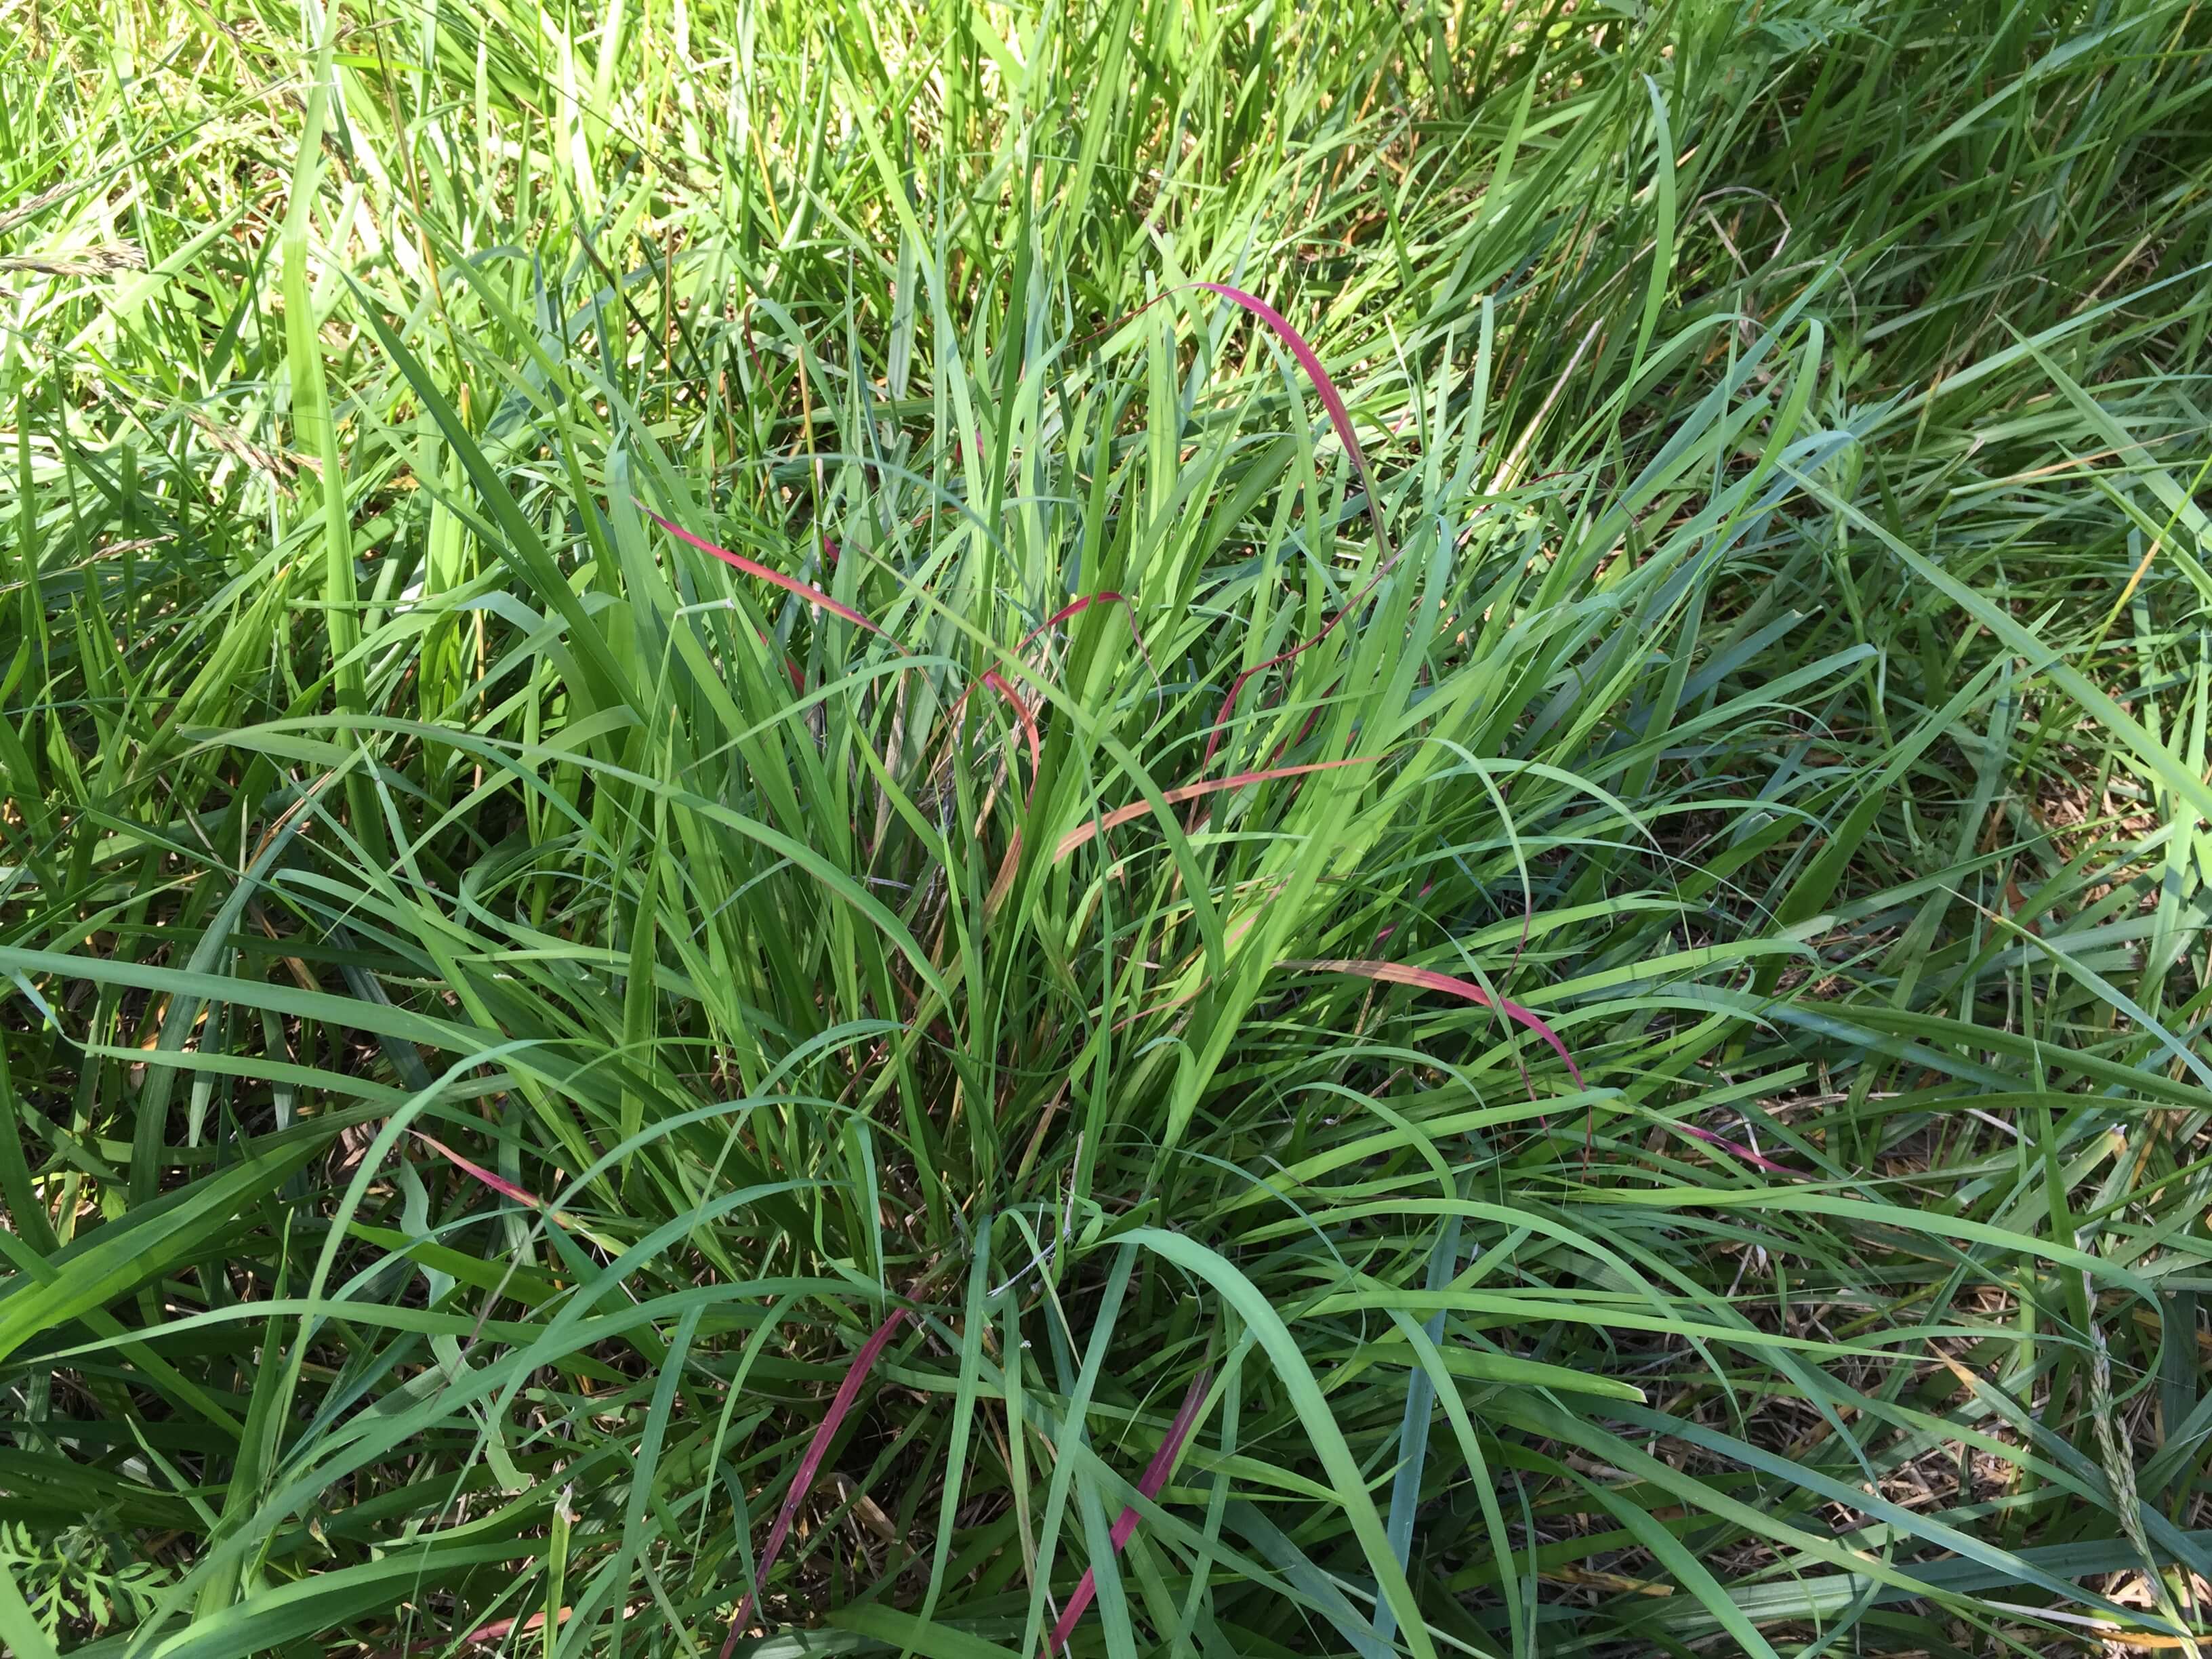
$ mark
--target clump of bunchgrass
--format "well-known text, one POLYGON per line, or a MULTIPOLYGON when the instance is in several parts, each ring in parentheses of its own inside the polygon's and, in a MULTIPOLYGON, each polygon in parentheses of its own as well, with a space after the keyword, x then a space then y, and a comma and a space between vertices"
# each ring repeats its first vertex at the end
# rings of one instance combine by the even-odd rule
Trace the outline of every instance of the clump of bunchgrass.
MULTIPOLYGON (((2059 1638, 2182 1644, 2212 1558, 2200 1516, 2204 961, 2206 248, 2205 19, 2178 2, 2045 13, 1678 3, 1650 14, 1109 6, 1073 14, 349 6, 199 19, 114 0, 50 11, 0 46, 0 386, 9 411, 0 489, 0 969, 6 970, 0 1498, 39 1540, 98 1531, 124 1583, 92 1652, 744 1650, 1010 1654, 2021 1650, 2059 1638)), ((0 1643, 44 1653, 60 1628, 0 1579, 0 1643)))

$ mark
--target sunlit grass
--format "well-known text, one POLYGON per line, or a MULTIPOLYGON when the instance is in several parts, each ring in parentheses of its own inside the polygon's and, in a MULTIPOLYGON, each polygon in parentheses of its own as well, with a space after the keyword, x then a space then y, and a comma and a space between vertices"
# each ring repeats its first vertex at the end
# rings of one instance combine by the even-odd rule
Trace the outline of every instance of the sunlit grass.
POLYGON ((2207 949, 2212 22, 2184 0, 2087 9, 1690 1, 1662 9, 836 7, 155 8, 93 0, 0 9, 0 967, 10 1133, 0 1134, 0 1645, 21 1654, 811 1653, 1209 1655, 2180 1651, 2206 1626, 2207 949))

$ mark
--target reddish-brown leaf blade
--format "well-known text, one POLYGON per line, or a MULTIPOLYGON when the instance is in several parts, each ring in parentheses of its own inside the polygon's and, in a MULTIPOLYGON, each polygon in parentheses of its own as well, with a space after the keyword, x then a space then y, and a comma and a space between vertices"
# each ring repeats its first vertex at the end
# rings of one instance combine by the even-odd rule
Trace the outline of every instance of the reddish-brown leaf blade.
MULTIPOLYGON (((477 1644, 492 1644, 513 1634, 533 1634, 544 1629, 546 1620, 545 1613, 538 1612, 519 1620, 512 1618, 492 1621, 473 1630, 462 1638, 465 1643, 477 1644)), ((556 1611, 556 1622, 563 1625, 573 1616, 573 1609, 564 1606, 556 1611)), ((435 1647, 437 1643, 418 1644, 417 1647, 435 1647)))
POLYGON ((1310 970, 1342 973, 1376 981, 1442 992, 1492 1010, 1536 1035, 1553 1049, 1565 1064, 1577 1087, 1583 1086, 1583 1078, 1571 1054, 1551 1026, 1531 1011, 1506 999, 1494 999, 1474 982, 1431 969, 1389 962, 1343 959, 1326 959, 1285 963, 1310 970))
MULTIPOLYGON (((1194 1424, 1212 1374, 1209 1369, 1195 1376, 1168 1431, 1138 1483, 1138 1492, 1147 1499, 1156 1498, 1164 1488, 1181 1448, 1194 1424)), ((1048 1657, 1066 1644, 1080 1618, 1096 1595, 1095 1568, 1086 1568, 1060 1617, 1048 1638, 1045 1651, 1048 1657)), ((1118 1555, 1135 1533, 1140 1518, 1134 1506, 1125 1506, 1109 1531, 1112 1550, 1118 1555)))
POLYGON ((1042 768, 1042 749, 1039 728, 1030 708, 1012 685, 994 670, 985 672, 983 680, 1009 704, 1026 735, 1031 758, 1033 772, 1042 768))
MULTIPOLYGON (((438 1153, 459 1170, 496 1193, 532 1208, 552 1213, 545 1200, 461 1154, 421 1130, 411 1130, 415 1138, 438 1153)), ((556 1213, 554 1218, 566 1224, 566 1218, 556 1213)))
POLYGON ((1211 763, 1245 682, 1253 676, 1285 663, 1325 640, 1340 621, 1366 599, 1397 562, 1397 554, 1390 550, 1373 478, 1341 393, 1310 344, 1272 306, 1249 294, 1222 283, 1200 282, 1191 285, 1228 299, 1261 320, 1281 340, 1313 384, 1359 480, 1379 544, 1387 556, 1361 593, 1329 619, 1315 635, 1282 653, 1238 674, 1215 718, 1200 767, 1211 763))
MULTIPOLYGON (((1222 739, 1243 686, 1251 678, 1286 663, 1323 641, 1345 617, 1352 614, 1369 598, 1396 562, 1395 556, 1384 562, 1354 599, 1334 613, 1314 635, 1270 659, 1242 672, 1236 677, 1213 720, 1201 762, 1201 770, 1210 763, 1222 739)), ((1313 720, 1310 717, 1299 741, 1311 730, 1313 720)))
POLYGON ((1024 649, 1039 636, 1084 611, 1094 605, 1109 603, 1122 605, 1128 611, 1133 639, 1148 669, 1157 680, 1158 673, 1137 627, 1133 604, 1120 592, 1108 591, 1079 598, 1069 603, 1024 637, 1017 649, 1024 649))
MULTIPOLYGON (((1371 763, 1380 757, 1369 756, 1252 771, 1178 787, 1164 793, 1162 799, 1170 805, 1252 783, 1349 766, 1371 763)), ((1103 818, 1080 824, 1062 838, 1053 855, 1053 863, 1061 860, 1102 832, 1133 820, 1150 810, 1150 803, 1141 801, 1113 810, 1103 818)), ((1011 889, 1019 862, 1022 843, 1018 830, 1012 840, 986 901, 987 912, 994 911, 1011 889)))
POLYGON ((872 1368, 906 1316, 905 1309, 895 1309, 860 1349, 808 1446, 762 1553, 754 1576, 754 1589, 743 1601, 720 1650, 720 1659, 728 1659, 750 1619, 755 1596, 764 1583, 840 1425, 853 1407, 872 1368))
POLYGON ((889 639, 884 629, 861 614, 806 583, 704 539, 640 503, 641 509, 660 528, 689 544, 748 574, 762 579, 861 628, 889 639))
POLYGON ((1381 546, 1389 546, 1370 471, 1342 396, 1316 350, 1273 307, 1249 293, 1225 283, 1203 281, 1174 286, 1087 338, 1115 331, 1175 293, 1196 288, 1227 299, 1257 319, 1280 339, 1315 386, 1334 428, 1344 445, 1366 498, 1367 509, 1381 546))
MULTIPOLYGON (((1372 764, 1380 756, 1359 756, 1330 761, 1248 771, 1218 779, 1183 785, 1163 793, 1162 800, 1169 805, 1258 782, 1357 765, 1372 764)), ((1064 859, 1099 834, 1136 818, 1152 810, 1150 803, 1141 800, 1115 810, 1103 817, 1078 826, 1065 836, 1054 851, 1054 862, 1064 859)))
POLYGON ((1387 546, 1387 538, 1376 497, 1372 477, 1342 395, 1313 348, 1295 328, 1270 305, 1250 294, 1223 283, 1199 282, 1189 285, 1226 298, 1261 320, 1281 340, 1313 384, 1366 494, 1368 509, 1379 539, 1387 546))
POLYGON ((1786 1176, 1796 1176, 1801 1172, 1767 1158, 1749 1148, 1708 1130, 1690 1124, 1676 1124, 1678 1127, 1692 1136, 1721 1149, 1762 1170, 1786 1176))

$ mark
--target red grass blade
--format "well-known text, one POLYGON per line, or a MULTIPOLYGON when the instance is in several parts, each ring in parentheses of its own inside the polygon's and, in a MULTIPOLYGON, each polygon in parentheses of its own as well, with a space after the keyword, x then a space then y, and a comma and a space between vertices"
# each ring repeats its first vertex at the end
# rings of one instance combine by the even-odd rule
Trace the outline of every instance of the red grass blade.
POLYGON ((1196 289, 1228 299, 1257 319, 1280 339, 1312 383, 1365 491, 1369 513, 1381 544, 1388 547, 1388 538, 1376 496, 1371 472, 1340 392, 1310 344, 1273 307, 1249 294, 1226 283, 1202 281, 1173 286, 1085 339, 1091 339, 1115 331, 1176 292, 1196 289))
MULTIPOLYGON (((982 681, 1008 702, 1027 735, 1034 768, 1041 767, 1041 734, 1032 710, 1008 681, 994 669, 983 673, 982 681)), ((1047 631, 1097 603, 1109 601, 1127 603, 1119 592, 1104 592, 1075 599, 1025 635, 1015 648, 1018 653, 1047 631)), ((951 707, 951 717, 956 720, 969 694, 965 689, 951 707)), ((1139 650, 1144 652, 1142 640, 1137 637, 1139 650)), ((1132 624, 1133 638, 1136 634, 1133 612, 1132 624)), ((1146 653, 1145 658, 1149 669, 1152 661, 1146 653)))
POLYGON ((415 1138, 434 1151, 459 1170, 492 1190, 515 1201, 551 1215, 553 1219, 566 1227, 567 1217, 552 1211, 546 1201, 455 1151, 434 1138, 419 1130, 410 1130, 415 1138))
MULTIPOLYGON (((1166 1483, 1182 1445, 1193 1427, 1212 1374, 1209 1369, 1194 1376, 1175 1419, 1138 1484, 1138 1492, 1147 1499, 1156 1498, 1166 1483)), ((1086 1568, 1044 1648, 1048 1658, 1066 1643, 1096 1594, 1095 1569, 1086 1568)), ((1133 1506, 1124 1507, 1109 1530, 1112 1550, 1118 1555, 1138 1528, 1140 1516, 1133 1506)))
POLYGON ((1079 614, 1096 603, 1120 603, 1128 611, 1133 639, 1147 667, 1157 681, 1158 673, 1136 625, 1133 603, 1119 592, 1108 591, 1079 598, 1066 605, 1024 637, 1017 649, 1024 649, 1042 634, 1079 614))
POLYGON ((1202 282, 1190 285, 1227 298, 1261 320, 1282 341, 1314 386, 1361 483, 1378 545, 1387 555, 1362 592, 1334 615, 1315 635, 1279 655, 1238 674, 1216 716, 1200 767, 1211 763, 1244 683, 1252 676, 1285 663, 1323 641, 1344 617, 1358 608, 1398 562, 1381 515, 1375 483, 1341 394, 1309 343, 1271 306, 1248 293, 1223 283, 1202 282))
POLYGON ((755 1595, 763 1585, 837 1429, 854 1403, 871 1369, 907 1314, 905 1309, 895 1309, 859 1351, 808 1446, 758 1561, 754 1577, 754 1589, 743 1601, 720 1650, 720 1659, 728 1659, 750 1619, 755 1595))
POLYGON ((1796 1176, 1800 1172, 1767 1158, 1747 1147, 1705 1129, 1685 1123, 1679 1123, 1674 1126, 1695 1138, 1722 1149, 1763 1170, 1785 1176, 1796 1176))
MULTIPOLYGON (((1164 793, 1162 799, 1169 805, 1253 783, 1374 762, 1381 757, 1365 756, 1246 772, 1223 778, 1181 786, 1164 793)), ((1141 801, 1113 810, 1102 819, 1080 824, 1062 838, 1053 855, 1053 863, 1061 860, 1102 832, 1133 820, 1150 810, 1150 803, 1141 801)), ((994 911, 1010 890, 1018 866, 1023 842, 1018 831, 1012 840, 986 901, 986 913, 994 911)))
MULTIPOLYGON (((1398 929, 1395 923, 1385 927, 1378 932, 1374 944, 1378 946, 1398 929)), ((1433 881, 1425 882, 1415 896, 1415 903, 1425 897, 1434 886, 1433 881)), ((1524 940, 1526 933, 1527 920, 1524 906, 1524 940)))
POLYGON ((1475 983, 1433 970, 1390 962, 1328 959, 1290 963, 1284 965, 1312 970, 1343 973, 1376 981, 1443 992, 1497 1012, 1535 1034, 1557 1054, 1566 1066, 1577 1088, 1583 1086, 1583 1079, 1571 1054, 1549 1024, 1529 1010, 1508 1000, 1494 999, 1475 983))
MULTIPOLYGON (((1215 715, 1201 762, 1201 770, 1209 764, 1219 744, 1244 684, 1253 677, 1288 662, 1324 641, 1337 625, 1362 605, 1395 566, 1396 560, 1395 554, 1382 565, 1358 594, 1344 607, 1334 613, 1314 635, 1279 654, 1238 673, 1215 715)), ((1310 718, 1305 732, 1300 732, 1300 740, 1311 730, 1312 721, 1310 718)))
MULTIPOLYGON (((546 1615, 542 1611, 519 1620, 513 1618, 497 1620, 477 1627, 459 1638, 464 1645, 491 1646, 501 1643, 512 1635, 532 1635, 544 1629, 546 1615)), ((402 1648, 373 1650, 373 1659, 407 1659, 413 1655, 450 1648, 448 1638, 416 1640, 402 1648)), ((573 1607, 562 1607, 556 1611, 556 1626, 565 1625, 573 1617, 573 1607)), ((630 1616, 642 1608, 635 1605, 624 1610, 624 1617, 630 1616)))
MULTIPOLYGON (((887 641, 903 654, 907 647, 876 623, 817 588, 702 538, 639 503, 641 509, 665 532, 744 573, 759 577, 887 641)), ((1012 705, 1027 735, 1034 765, 1041 765, 1041 738, 1034 716, 1021 697, 1003 678, 992 670, 984 675, 983 679, 1012 705)), ((796 663, 787 657, 787 665, 795 690, 804 694, 805 680, 796 663)), ((836 544, 824 536, 821 544, 833 564, 837 559, 836 544)), ((1054 618, 1057 622, 1092 601, 1085 599, 1054 618)))
POLYGON ((1105 602, 1126 602, 1119 592, 1108 592, 1083 597, 1071 602, 1024 635, 1017 649, 1024 648, 1040 635, 1083 611, 1094 603, 1105 602))
POLYGON ((1026 735, 1032 761, 1033 774, 1042 767, 1042 753, 1040 732, 1032 712, 1014 688, 994 669, 984 673, 983 681, 998 693, 1010 705, 1026 735))
MULTIPOLYGON (((1170 805, 1249 784, 1356 765, 1370 764, 1382 757, 1377 756, 1357 756, 1335 760, 1243 772, 1224 778, 1181 786, 1164 793, 1162 799, 1170 805)), ((1064 859, 1103 830, 1109 830, 1151 811, 1151 803, 1141 800, 1114 810, 1101 819, 1080 824, 1063 837, 1054 854, 1054 862, 1064 859)))
POLYGON ((890 636, 878 624, 814 586, 708 541, 641 504, 639 508, 660 528, 692 546, 748 574, 764 580, 822 609, 889 640, 890 636))
MULTIPOLYGON (((540 1611, 520 1620, 512 1618, 492 1621, 471 1632, 461 1639, 466 1644, 491 1645, 513 1634, 534 1634, 544 1628, 547 1616, 540 1611)), ((556 1622, 563 1625, 573 1616, 573 1608, 564 1607, 557 1609, 556 1622)), ((440 1645, 434 1643, 416 1644, 419 1649, 440 1645)))
POLYGON ((1225 283, 1200 282, 1189 284, 1231 301, 1262 322, 1280 339, 1314 385, 1338 436, 1342 442, 1365 493, 1368 510, 1381 546, 1389 545, 1376 497, 1373 478, 1342 396, 1311 345, 1272 306, 1251 295, 1225 283))

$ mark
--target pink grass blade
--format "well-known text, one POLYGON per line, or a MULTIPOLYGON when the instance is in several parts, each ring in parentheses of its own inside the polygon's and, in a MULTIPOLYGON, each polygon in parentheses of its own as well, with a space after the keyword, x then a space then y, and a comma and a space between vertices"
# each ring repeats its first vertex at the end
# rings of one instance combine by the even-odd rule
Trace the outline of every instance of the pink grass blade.
MULTIPOLYGON (((1255 316, 1285 347, 1321 396, 1321 407, 1326 411, 1367 497, 1367 518, 1376 528, 1376 544, 1389 550, 1389 532, 1382 523, 1382 506, 1376 498, 1376 481, 1344 399, 1316 350, 1276 307, 1260 297, 1224 283, 1178 283, 1085 338, 1097 338, 1138 319, 1171 295, 1180 295, 1191 288, 1201 288, 1255 316)), ((1391 552, 1391 565, 1399 559, 1391 552)))
MULTIPOLYGON (((1041 765, 1041 739, 1033 711, 1006 679, 995 670, 988 670, 982 675, 982 683, 999 693, 1010 705, 1028 735, 1034 765, 1041 765)), ((1015 649, 1018 653, 1044 633, 1101 601, 1128 603, 1119 592, 1104 592, 1077 599, 1024 635, 1015 649)), ((956 720, 973 687, 964 690, 951 707, 951 715, 956 720)), ((1145 653, 1141 637, 1135 639, 1139 651, 1145 653)), ((1132 611, 1132 637, 1137 634, 1132 611)), ((1147 666, 1152 666, 1149 653, 1144 653, 1147 666)))
MULTIPOLYGON (((1009 705, 1025 733, 1032 761, 1032 782, 1042 769, 1042 745, 1040 728, 1032 708, 1004 676, 995 670, 987 670, 981 677, 981 683, 994 690, 1009 705)), ((1104 602, 1129 603, 1120 592, 1108 592, 1077 599, 1025 635, 1015 649, 1017 653, 1025 649, 1039 636, 1096 604, 1104 602)), ((1155 679, 1158 677, 1135 625, 1133 606, 1130 606, 1132 636, 1155 679)), ((951 707, 951 718, 956 725, 973 687, 964 689, 951 707)))
MULTIPOLYGON (((487 1623, 469 1632, 462 1639, 465 1644, 489 1645, 514 1634, 526 1635, 538 1633, 545 1626, 546 1614, 541 1611, 520 1620, 509 1618, 487 1623)), ((573 1607, 562 1607, 556 1611, 556 1624, 564 1625, 573 1615, 573 1607)), ((422 1648, 438 1646, 434 1642, 415 1644, 422 1648)))
POLYGON ((1097 604, 1120 604, 1128 611, 1133 639, 1148 670, 1157 681, 1159 675, 1137 628, 1134 604, 1120 592, 1106 591, 1077 599, 1063 607, 1024 637, 1017 649, 1024 649, 1038 637, 1097 604))
POLYGON ((1584 1082, 1574 1059, 1552 1027, 1531 1011, 1506 999, 1494 999, 1474 982, 1431 969, 1383 961, 1326 959, 1290 963, 1284 965, 1316 971, 1342 973, 1380 981, 1441 992, 1495 1011, 1534 1033, 1555 1052, 1565 1064, 1578 1089, 1584 1082))
MULTIPOLYGON (((1164 793, 1162 799, 1169 805, 1257 782, 1351 766, 1372 763, 1382 757, 1364 755, 1332 761, 1267 769, 1177 787, 1164 793)), ((1066 833, 1055 849, 1052 861, 1057 864, 1100 834, 1143 816, 1152 809, 1149 802, 1139 801, 1114 810, 1101 819, 1086 822, 1066 833)), ((994 913, 1010 890, 1018 866, 1023 842, 1018 830, 1011 842, 986 900, 986 914, 994 913)))
MULTIPOLYGON (((1194 1424, 1212 1375, 1206 1369, 1194 1378, 1175 1419, 1138 1484, 1139 1493, 1152 1500, 1164 1489, 1179 1451, 1194 1424)), ((1066 1643, 1079 1619, 1096 1595, 1095 1569, 1087 1567, 1047 1641, 1045 1650, 1048 1658, 1066 1643)), ((1117 1555, 1133 1535, 1140 1521, 1135 1507, 1125 1506, 1109 1531, 1112 1549, 1117 1555)))
MULTIPOLYGON (((1181 786, 1163 793, 1162 800, 1169 805, 1255 783, 1352 766, 1370 764, 1382 757, 1376 756, 1358 756, 1328 761, 1258 769, 1181 786)), ((1055 863, 1064 859, 1101 833, 1141 817, 1152 810, 1151 802, 1141 800, 1114 810, 1104 817, 1077 826, 1062 838, 1053 856, 1055 863)))
MULTIPOLYGON (((1381 928, 1376 938, 1375 944, 1377 947, 1397 930, 1397 924, 1394 923, 1381 928)), ((1415 903, 1425 898, 1434 889, 1434 881, 1425 883, 1415 896, 1415 903)), ((1524 924, 1523 937, 1525 940, 1527 928, 1524 911, 1524 924)))
POLYGON ((1674 1126, 1694 1138, 1721 1149, 1762 1170, 1784 1176, 1796 1176, 1800 1172, 1765 1158, 1747 1147, 1704 1128, 1685 1123, 1679 1123, 1674 1126))
POLYGON ((1313 347, 1273 307, 1253 295, 1226 283, 1202 280, 1173 286, 1086 338, 1113 332, 1176 293, 1200 289, 1231 301, 1261 322, 1283 343, 1314 386, 1365 492, 1369 514, 1382 546, 1390 545, 1375 490, 1372 474, 1343 397, 1313 347))
MULTIPOLYGON (((996 692, 1008 704, 1024 732, 1032 757, 1032 781, 1042 765, 1041 732, 1032 708, 997 670, 986 670, 979 683, 996 692)), ((957 729, 962 712, 975 686, 972 682, 951 705, 947 723, 957 729)))
POLYGON ((867 1376, 888 1342, 907 1316, 905 1309, 895 1309, 860 1349, 808 1446, 759 1559, 754 1576, 754 1588, 743 1601, 720 1650, 720 1659, 728 1659, 750 1620, 755 1596, 762 1589, 839 1426, 851 1410, 867 1376))
POLYGON ((1009 704, 1025 734, 1031 757, 1033 773, 1042 769, 1042 747, 1039 729, 1031 710, 1012 685, 994 669, 983 674, 983 682, 994 690, 1009 704))
POLYGON ((466 1158, 432 1136, 417 1129, 409 1133, 465 1174, 501 1195, 546 1213, 565 1227, 568 1224, 568 1217, 552 1210, 546 1201, 501 1176, 466 1158))
POLYGON ((1281 341, 1313 385, 1361 484, 1368 512, 1383 558, 1374 576, 1354 600, 1331 617, 1316 635, 1279 656, 1238 674, 1216 716, 1201 763, 1201 770, 1211 762, 1245 682, 1254 675, 1287 662, 1327 637, 1342 618, 1358 608, 1399 561, 1383 522, 1375 480, 1341 393, 1310 343, 1272 306, 1251 294, 1223 283, 1198 282, 1182 286, 1202 289, 1230 301, 1261 321, 1281 341))
POLYGON ((1215 718, 1200 767, 1210 764, 1245 682, 1254 675, 1284 664, 1326 639, 1340 621, 1360 605, 1399 561, 1383 523, 1375 481, 1341 394, 1311 345, 1269 304, 1248 293, 1222 283, 1201 282, 1190 284, 1231 301, 1262 322, 1280 339, 1312 383, 1359 479, 1379 547, 1386 556, 1360 594, 1330 618, 1315 635, 1277 657, 1238 674, 1215 718))
POLYGON ((1361 483, 1379 545, 1388 550, 1389 544, 1370 471, 1342 395, 1313 348, 1282 315, 1263 300, 1228 284, 1212 282, 1198 282, 1188 285, 1228 299, 1262 322, 1281 340, 1313 385, 1361 483))
MULTIPOLYGON (((766 580, 882 638, 903 654, 911 654, 902 643, 870 619, 813 586, 700 538, 640 503, 641 510, 664 531, 744 573, 766 580)), ((1032 711, 1004 678, 991 670, 982 679, 1011 704, 1026 734, 1034 765, 1041 765, 1041 737, 1032 711)), ((787 657, 787 667, 796 691, 805 693, 805 679, 795 661, 787 657)), ((821 544, 833 564, 838 557, 836 544, 824 536, 821 544)), ((1091 601, 1086 599, 1054 617, 1057 622, 1091 601)), ((954 710, 955 714, 967 695, 963 692, 954 710)))
POLYGON ((640 503, 641 510, 665 532, 742 572, 768 581, 814 605, 888 640, 891 637, 875 623, 816 587, 704 539, 640 503))
MULTIPOLYGON (((1352 601, 1332 615, 1315 635, 1275 656, 1240 672, 1233 681, 1211 726, 1200 770, 1209 764, 1221 741, 1244 684, 1252 678, 1289 662, 1304 652, 1321 644, 1345 618, 1359 608, 1389 573, 1395 558, 1385 562, 1352 601)), ((1294 741, 1301 742, 1309 735, 1320 714, 1317 708, 1294 741)))

